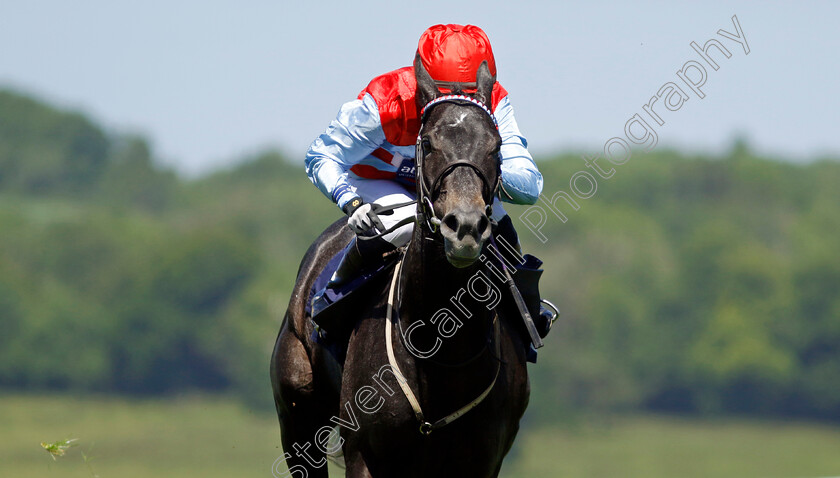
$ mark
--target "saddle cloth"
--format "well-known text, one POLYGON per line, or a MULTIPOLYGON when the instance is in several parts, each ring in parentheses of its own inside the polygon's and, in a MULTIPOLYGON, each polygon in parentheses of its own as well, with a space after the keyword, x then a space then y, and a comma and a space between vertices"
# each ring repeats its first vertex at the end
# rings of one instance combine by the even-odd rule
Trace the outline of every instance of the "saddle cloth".
POLYGON ((353 313, 359 306, 365 295, 364 290, 385 272, 393 268, 400 254, 396 253, 386 254, 376 266, 367 267, 357 276, 339 287, 326 289, 324 294, 330 305, 312 318, 312 300, 319 291, 324 290, 340 264, 344 251, 342 250, 329 260, 322 272, 318 276, 309 292, 305 309, 306 315, 310 316, 316 326, 313 335, 314 340, 327 348, 339 361, 343 361, 347 339, 356 324, 356 318, 353 313))

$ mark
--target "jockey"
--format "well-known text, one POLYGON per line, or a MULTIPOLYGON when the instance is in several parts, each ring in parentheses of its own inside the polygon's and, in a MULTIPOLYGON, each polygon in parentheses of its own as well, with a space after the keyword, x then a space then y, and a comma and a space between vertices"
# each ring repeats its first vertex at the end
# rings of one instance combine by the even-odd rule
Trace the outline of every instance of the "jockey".
MULTIPOLYGON (((416 205, 397 208, 392 214, 377 216, 375 205, 387 206, 414 200, 414 168, 415 144, 420 128, 419 112, 415 101, 416 85, 413 67, 404 67, 374 78, 355 100, 345 103, 327 129, 313 141, 305 157, 306 173, 315 186, 349 216, 348 225, 358 235, 370 234, 372 229, 386 230, 407 218, 415 216, 416 205)), ((543 178, 527 149, 527 142, 518 128, 506 90, 497 81, 493 88, 491 109, 496 117, 501 137, 501 194, 494 200, 491 218, 499 223, 498 233, 513 245, 518 246, 518 240, 511 221, 499 201, 528 205, 536 203, 543 186, 543 178)), ((478 66, 486 60, 491 74, 496 77, 496 66, 490 43, 483 30, 473 25, 433 25, 420 36, 417 53, 425 68, 441 90, 448 94, 453 83, 460 83, 467 94, 474 92, 478 66)), ((412 235, 413 223, 408 223, 377 239, 352 242, 327 288, 337 287, 354 278, 366 263, 387 251, 406 244, 412 235)), ((328 305, 319 292, 313 301, 313 316, 328 305)))

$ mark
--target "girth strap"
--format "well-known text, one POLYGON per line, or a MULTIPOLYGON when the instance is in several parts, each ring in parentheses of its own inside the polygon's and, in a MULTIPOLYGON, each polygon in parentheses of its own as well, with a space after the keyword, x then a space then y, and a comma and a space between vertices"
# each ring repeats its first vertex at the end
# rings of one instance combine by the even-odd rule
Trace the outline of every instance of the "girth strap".
POLYGON ((479 405, 489 394, 494 387, 499 375, 501 366, 500 357, 500 327, 497 314, 494 318, 494 336, 497 365, 493 380, 490 384, 476 399, 449 415, 432 423, 427 421, 417 398, 413 392, 396 361, 393 348, 393 322, 400 319, 393 313, 395 291, 402 264, 401 258, 395 268, 388 296, 385 330, 387 352, 389 363, 395 373, 399 385, 410 404, 417 419, 420 423, 419 431, 425 435, 429 435, 433 431, 451 423, 479 405))

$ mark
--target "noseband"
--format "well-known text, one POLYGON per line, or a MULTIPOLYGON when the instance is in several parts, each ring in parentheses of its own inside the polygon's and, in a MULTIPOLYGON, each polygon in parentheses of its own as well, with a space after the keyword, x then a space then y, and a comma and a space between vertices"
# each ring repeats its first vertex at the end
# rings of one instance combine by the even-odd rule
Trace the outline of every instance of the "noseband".
POLYGON ((443 179, 459 167, 467 167, 472 169, 482 182, 482 195, 487 211, 488 217, 492 212, 492 202, 500 186, 501 176, 501 158, 499 157, 496 164, 497 173, 493 186, 478 166, 466 160, 460 160, 449 164, 432 181, 431 187, 427 184, 424 171, 425 156, 429 153, 424 146, 424 141, 421 134, 431 111, 434 107, 442 103, 453 103, 458 105, 478 107, 490 117, 498 130, 498 120, 486 105, 474 98, 464 95, 445 95, 432 100, 423 107, 420 114, 420 132, 417 138, 415 160, 416 164, 417 206, 418 222, 426 225, 432 233, 436 232, 440 221, 436 216, 433 204, 439 195, 443 179))

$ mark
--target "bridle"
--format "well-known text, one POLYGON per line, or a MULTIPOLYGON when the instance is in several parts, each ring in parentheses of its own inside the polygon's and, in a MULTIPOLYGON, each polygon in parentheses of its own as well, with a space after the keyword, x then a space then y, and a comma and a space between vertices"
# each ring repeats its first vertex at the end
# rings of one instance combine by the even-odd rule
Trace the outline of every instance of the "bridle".
POLYGON ((496 168, 496 178, 492 185, 482 170, 474 164, 465 160, 456 161, 447 165, 432 181, 431 187, 427 184, 424 172, 426 155, 430 153, 426 148, 427 142, 423 138, 423 132, 427 120, 433 108, 441 103, 452 103, 460 105, 478 107, 492 119, 494 125, 498 130, 498 122, 495 116, 485 104, 474 98, 464 95, 444 95, 430 101, 421 109, 420 118, 420 130, 417 138, 415 155, 417 196, 417 219, 420 224, 426 226, 432 234, 436 233, 440 222, 436 215, 433 204, 439 195, 443 179, 459 167, 467 167, 472 169, 482 182, 482 196, 485 203, 486 213, 488 217, 492 212, 492 202, 499 189, 501 180, 501 158, 497 157, 496 168))
POLYGON ((377 214, 390 214, 393 210, 406 206, 417 204, 416 216, 406 218, 383 231, 367 236, 357 236, 361 240, 371 240, 384 236, 405 225, 416 221, 422 226, 426 226, 433 237, 437 232, 441 221, 437 217, 433 204, 439 195, 443 179, 459 167, 467 167, 472 169, 482 182, 482 195, 485 205, 485 212, 489 217, 492 213, 492 203, 501 186, 501 156, 497 156, 496 167, 496 178, 492 185, 482 170, 477 165, 465 160, 461 160, 448 164, 434 179, 430 187, 427 183, 424 173, 426 155, 430 153, 424 147, 424 140, 422 134, 427 120, 433 108, 443 103, 452 103, 465 106, 478 107, 488 115, 498 130, 498 121, 490 109, 480 101, 467 95, 444 95, 431 100, 421 109, 420 118, 420 128, 415 147, 415 166, 416 200, 385 206, 374 207, 373 212, 377 214))

